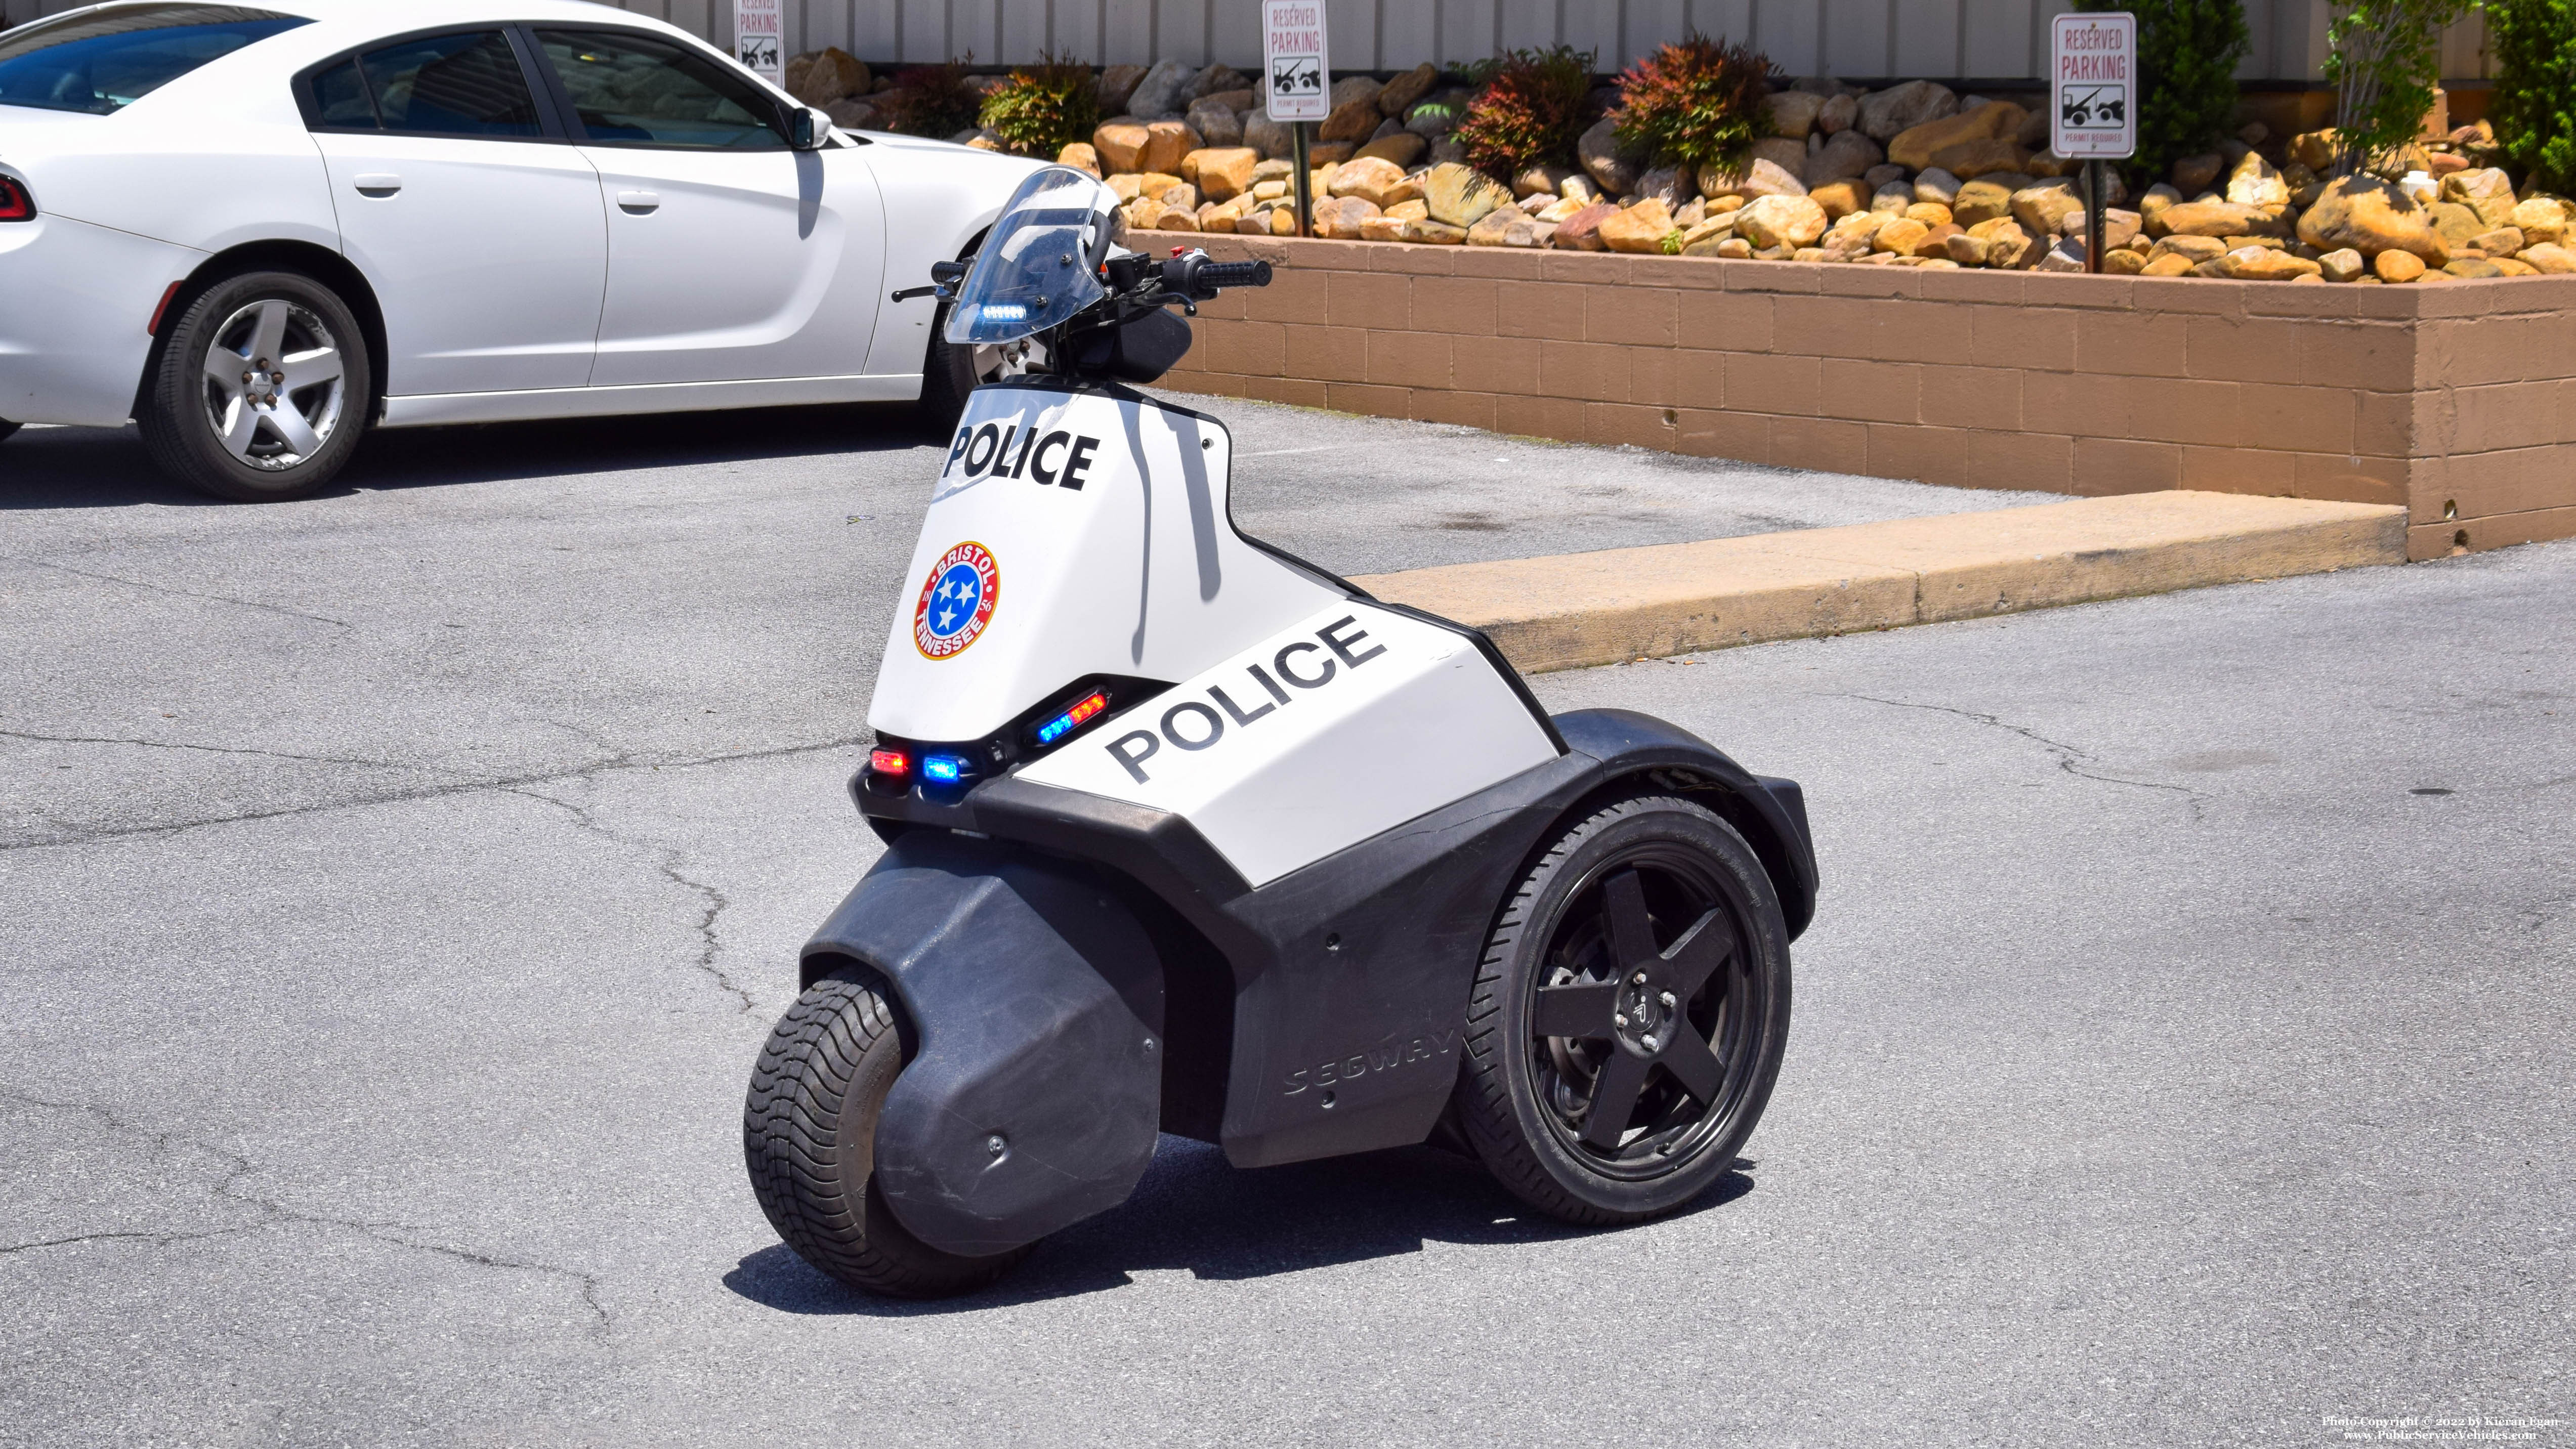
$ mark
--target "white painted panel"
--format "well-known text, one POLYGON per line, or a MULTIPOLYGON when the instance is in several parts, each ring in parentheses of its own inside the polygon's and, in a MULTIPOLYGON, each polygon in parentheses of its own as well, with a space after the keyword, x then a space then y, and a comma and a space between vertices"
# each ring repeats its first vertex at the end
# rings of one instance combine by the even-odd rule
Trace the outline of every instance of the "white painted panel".
POLYGON ((1963 59, 1963 0, 1900 0, 1896 7, 1895 76, 1965 76, 1963 59))
POLYGON ((1701 33, 1721 38, 1731 44, 1746 42, 1752 31, 1752 15, 1756 0, 1686 0, 1686 20, 1701 33))
POLYGON ((1154 59, 1152 38, 1153 0, 1099 0, 1104 19, 1106 39, 1101 54, 1103 64, 1148 64, 1154 59))
POLYGON ((1966 25, 1967 40, 1963 71, 1968 77, 2001 77, 2037 74, 2030 68, 2030 32, 2034 7, 2033 0, 1965 0, 1968 10, 1966 25))
POLYGON ((1889 37, 1887 0, 1818 0, 1823 17, 1822 50, 1824 72, 1838 76, 1883 77, 1890 73, 1887 43, 1889 37))

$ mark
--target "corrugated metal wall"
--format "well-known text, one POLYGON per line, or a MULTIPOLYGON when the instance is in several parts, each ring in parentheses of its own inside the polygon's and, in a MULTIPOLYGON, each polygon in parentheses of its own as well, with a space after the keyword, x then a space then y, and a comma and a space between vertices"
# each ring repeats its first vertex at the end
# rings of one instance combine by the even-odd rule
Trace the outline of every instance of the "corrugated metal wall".
MULTIPOLYGON (((2072 8, 2071 0, 1327 0, 1336 65, 1357 71, 1479 59, 1503 49, 1565 43, 1596 50, 1606 71, 1692 29, 1754 44, 1791 74, 1831 73, 1850 77, 2029 78, 2042 72, 2049 16, 2072 8)), ((785 0, 791 51, 837 45, 871 62, 934 61, 971 52, 979 62, 1021 62, 1050 50, 1096 63, 1221 60, 1250 69, 1259 55, 1256 0, 785 0)), ((2306 81, 2319 76, 2330 0, 2245 0, 2255 48, 2239 75, 2248 80, 2306 81)), ((625 8, 669 20, 722 43, 730 42, 730 0, 618 0, 625 8)), ((2474 80, 2491 74, 2482 18, 2473 17, 2445 35, 2445 77, 2474 80)), ((0 0, 0 13, 12 24, 76 6, 77 0, 0 0)))

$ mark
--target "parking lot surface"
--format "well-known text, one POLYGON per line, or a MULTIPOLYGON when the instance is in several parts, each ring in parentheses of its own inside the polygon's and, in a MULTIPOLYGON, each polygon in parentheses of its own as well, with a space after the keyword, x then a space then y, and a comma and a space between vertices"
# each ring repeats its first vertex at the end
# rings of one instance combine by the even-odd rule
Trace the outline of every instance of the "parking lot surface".
MULTIPOLYGON (((1788 1066, 1740 1174, 1685 1214, 1613 1233, 1532 1218, 1470 1164, 1425 1148, 1247 1173, 1172 1139, 1131 1203, 1057 1237, 994 1292, 941 1304, 886 1304, 841 1291, 778 1246, 743 1183, 737 1124, 752 1054, 791 994, 795 948, 876 852, 842 792, 935 454, 889 438, 883 415, 779 415, 387 436, 337 496, 257 509, 195 503, 153 480, 129 438, 47 429, 0 447, 0 1260, 0 1440, 38 1444, 1386 1443, 2334 1443, 2327 1417, 2457 1413, 2570 1419, 2576 1071, 2576 547, 2563 545, 1538 678, 1544 702, 1659 712, 1809 791, 1826 888, 1798 969, 1788 1066)), ((2013 501, 1205 402, 1237 425, 1240 523, 1346 573, 2013 501)))

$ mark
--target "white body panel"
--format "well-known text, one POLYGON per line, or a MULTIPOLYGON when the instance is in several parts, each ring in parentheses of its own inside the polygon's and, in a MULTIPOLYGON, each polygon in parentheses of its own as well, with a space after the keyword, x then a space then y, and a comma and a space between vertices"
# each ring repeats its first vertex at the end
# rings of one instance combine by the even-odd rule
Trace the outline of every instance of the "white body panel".
POLYGON ((592 383, 605 386, 726 381, 850 374, 863 370, 881 299, 884 222, 876 185, 859 150, 749 153, 582 147, 608 195, 607 285, 592 383))
POLYGON ((971 396, 958 437, 1010 437, 1007 477, 971 442, 952 448, 928 512, 890 632, 868 721, 875 730, 913 739, 959 741, 983 737, 1086 674, 1185 680, 1344 597, 1340 590, 1251 546, 1231 527, 1225 502, 1231 439, 1213 419, 1137 401, 1029 387, 987 387, 971 396), (916 597, 936 561, 965 542, 981 544, 997 562, 999 579, 991 622, 971 644, 947 658, 931 659, 917 646, 914 631, 916 597))
POLYGON ((608 253, 600 178, 578 149, 549 142, 327 132, 313 135, 327 161, 345 252, 377 290, 389 338, 385 392, 395 395, 580 387, 590 381, 608 253))
POLYGON ((1341 601, 1252 646, 1022 770, 1022 778, 1181 814, 1255 887, 1554 758, 1557 750, 1518 696, 1465 635, 1357 601, 1341 601))
POLYGON ((680 29, 640 15, 567 0, 271 0, 262 7, 315 21, 210 62, 107 116, 0 106, 0 170, 29 184, 42 215, 0 233, 0 419, 113 426, 130 415, 151 344, 145 330, 165 290, 243 246, 288 243, 342 253, 359 269, 388 325, 387 416, 418 423, 918 397, 934 301, 891 302, 893 288, 926 282, 930 262, 958 258, 1036 162, 911 137, 843 136, 818 154, 587 148, 626 180, 601 183, 583 148, 563 143, 310 133, 293 97, 294 75, 319 62, 400 34, 450 26, 566 23, 643 30, 733 62, 680 29), (630 217, 615 205, 617 190, 660 192, 659 215, 630 217), (358 174, 397 174, 403 190, 370 198, 353 186, 358 174), (682 222, 630 233, 617 253, 612 222, 682 222), (623 289, 611 283, 615 256, 631 262, 623 289), (603 358, 602 298, 616 312, 603 358))

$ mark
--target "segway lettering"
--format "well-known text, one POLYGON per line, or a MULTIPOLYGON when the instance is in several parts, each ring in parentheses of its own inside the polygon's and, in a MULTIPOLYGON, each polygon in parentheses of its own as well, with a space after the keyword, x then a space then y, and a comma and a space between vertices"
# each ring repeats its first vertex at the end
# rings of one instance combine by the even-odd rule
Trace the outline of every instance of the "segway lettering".
MULTIPOLYGON (((1136 730, 1108 742, 1104 747, 1138 784, 1150 782, 1143 763, 1157 754, 1165 742, 1188 752, 1207 750, 1226 736, 1228 715, 1236 726, 1247 726, 1291 702, 1292 696, 1256 663, 1245 671, 1274 701, 1246 713, 1220 686, 1211 686, 1206 694, 1225 714, 1195 699, 1170 706, 1162 715, 1159 730, 1136 730), (1181 724, 1186 718, 1204 721, 1185 730, 1181 724)), ((1388 652, 1381 643, 1359 648, 1371 636, 1357 628, 1356 616, 1345 616, 1315 632, 1322 645, 1302 639, 1280 648, 1271 664, 1278 676, 1305 691, 1320 688, 1335 678, 1343 665, 1353 669, 1388 652), (1301 654, 1324 654, 1328 648, 1333 656, 1322 659, 1320 673, 1302 675, 1290 662, 1301 654)))
POLYGON ((962 476, 969 479, 987 474, 995 478, 1032 478, 1039 483, 1080 491, 1101 439, 1060 430, 1039 435, 1033 425, 1025 427, 1016 419, 1007 425, 993 422, 959 430, 943 470, 943 478, 962 469, 962 476))
POLYGON ((1286 1073, 1282 1095, 1290 1096, 1360 1078, 1373 1071, 1381 1073, 1417 1062, 1449 1056, 1460 1043, 1461 1034, 1455 1030, 1402 1039, 1388 1039, 1362 1053, 1286 1073))

